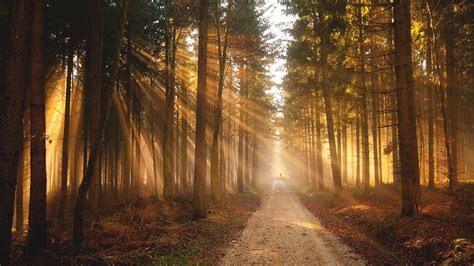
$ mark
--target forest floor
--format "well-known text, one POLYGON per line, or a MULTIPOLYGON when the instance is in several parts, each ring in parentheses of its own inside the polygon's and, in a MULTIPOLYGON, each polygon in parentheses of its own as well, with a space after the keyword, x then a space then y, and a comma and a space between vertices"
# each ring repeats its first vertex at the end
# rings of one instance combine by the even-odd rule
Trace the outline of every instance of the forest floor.
POLYGON ((320 221, 311 214, 301 203, 296 193, 289 188, 289 180, 279 178, 274 178, 263 184, 261 192, 262 204, 249 220, 240 238, 234 240, 232 245, 228 249, 225 256, 219 262, 226 265, 288 265, 364 265, 365 261, 333 234, 321 225, 320 221))
POLYGON ((470 183, 460 184, 456 196, 450 197, 447 193, 445 188, 438 188, 433 191, 422 187, 422 208, 420 214, 412 217, 400 217, 401 204, 399 193, 393 186, 386 186, 374 189, 368 196, 356 190, 348 190, 337 196, 331 191, 321 192, 308 191, 301 194, 301 201, 313 214, 321 220, 322 224, 360 254, 371 264, 438 264, 442 263, 470 265, 474 262, 474 184, 470 183))
POLYGON ((50 238, 50 248, 41 257, 29 258, 20 256, 24 239, 15 239, 13 247, 14 260, 13 264, 43 265, 72 264, 168 264, 213 264, 222 256, 225 249, 239 234, 243 230, 248 219, 259 205, 260 199, 256 194, 249 193, 242 195, 230 195, 219 204, 209 206, 207 218, 192 222, 192 210, 191 199, 177 199, 168 206, 156 201, 148 200, 127 205, 121 204, 100 212, 90 212, 86 219, 85 242, 80 250, 75 250, 71 245, 70 237, 71 227, 66 230, 53 227, 49 228, 50 238))

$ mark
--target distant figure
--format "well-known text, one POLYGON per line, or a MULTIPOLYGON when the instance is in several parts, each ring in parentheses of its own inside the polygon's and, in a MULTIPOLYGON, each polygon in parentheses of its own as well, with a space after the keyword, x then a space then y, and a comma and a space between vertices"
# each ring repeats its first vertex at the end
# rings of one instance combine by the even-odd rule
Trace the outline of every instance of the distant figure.
POLYGON ((280 180, 282 177, 282 173, 280 173, 279 176, 280 180))

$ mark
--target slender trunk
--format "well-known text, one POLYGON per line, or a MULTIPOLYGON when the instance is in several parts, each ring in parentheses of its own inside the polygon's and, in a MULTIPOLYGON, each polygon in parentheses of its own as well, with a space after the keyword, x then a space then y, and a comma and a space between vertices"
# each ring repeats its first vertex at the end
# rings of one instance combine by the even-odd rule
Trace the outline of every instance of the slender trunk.
POLYGON ((67 74, 65 102, 65 111, 63 135, 62 152, 61 175, 61 193, 58 217, 58 220, 63 221, 65 217, 67 204, 67 193, 68 171, 68 159, 69 137, 70 111, 71 99, 71 95, 73 68, 74 60, 73 62, 74 53, 72 43, 70 43, 68 58, 67 69, 67 74))
POLYGON ((411 25, 410 4, 410 0, 400 0, 395 2, 394 9, 395 65, 398 112, 398 124, 401 166, 402 188, 402 215, 409 216, 418 213, 420 206, 419 170, 416 132, 415 103, 415 95, 413 85, 413 78, 410 23, 411 25))
POLYGON ((153 110, 153 108, 150 104, 150 114, 149 112, 150 118, 150 130, 152 150, 152 156, 153 172, 154 176, 153 181, 153 192, 154 196, 158 197, 158 177, 156 159, 155 139, 154 122, 153 117, 155 116, 153 110))
POLYGON ((434 156, 435 151, 434 148, 434 108, 433 106, 435 101, 434 92, 434 88, 431 82, 431 76, 433 75, 432 68, 431 57, 432 59, 431 44, 431 34, 427 33, 427 59, 426 57, 427 64, 428 88, 428 93, 430 101, 429 108, 428 113, 429 111, 428 118, 428 165, 429 163, 428 170, 428 186, 431 190, 435 188, 435 177, 434 170, 435 172, 434 161, 435 163, 434 156))
POLYGON ((173 3, 169 2, 166 7, 167 16, 166 21, 166 41, 165 45, 166 61, 166 103, 165 120, 163 138, 163 167, 164 189, 164 196, 165 200, 169 200, 174 194, 174 181, 175 173, 174 169, 175 163, 175 153, 173 148, 174 130, 175 100, 176 91, 175 86, 176 48, 177 48, 176 39, 176 26, 171 26, 171 20, 175 19, 168 13, 172 12, 172 8, 173 3))
POLYGON ((356 178, 355 182, 357 188, 358 187, 360 186, 360 172, 361 174, 360 167, 361 163, 360 144, 360 116, 356 117, 356 178))
POLYGON ((321 191, 325 189, 324 180, 324 170, 322 153, 321 126, 319 106, 315 108, 316 128, 316 153, 317 171, 319 190, 322 190, 321 191))
POLYGON ((343 177, 344 183, 347 187, 348 181, 348 168, 347 143, 347 126, 345 123, 342 130, 342 140, 343 152, 342 157, 343 173, 343 177))
POLYGON ((23 198, 24 194, 23 184, 24 182, 24 169, 25 153, 25 149, 24 149, 20 158, 20 160, 18 166, 17 182, 16 186, 15 205, 16 221, 15 225, 16 231, 16 235, 21 236, 23 235, 24 231, 24 212, 23 208, 24 200, 23 198))
MULTIPOLYGON (((378 167, 379 160, 378 147, 377 149, 378 144, 378 140, 377 129, 378 129, 377 116, 378 96, 375 90, 377 85, 375 81, 376 81, 375 73, 371 73, 371 83, 373 92, 372 93, 372 137, 373 145, 374 167, 374 172, 375 186, 379 186, 380 184, 379 173, 379 165, 378 167)), ((373 61, 372 64, 376 64, 373 61)), ((372 69, 373 72, 376 69, 372 69)))
POLYGON ((9 30, 8 37, 7 56, 5 62, 5 81, 4 86, 0 91, 0 122, 1 126, 0 131, 0 158, 5 158, 0 161, 0 241, 0 265, 8 265, 12 234, 11 227, 12 227, 15 191, 17 174, 17 169, 22 148, 23 139, 18 137, 23 135, 23 122, 24 104, 28 77, 29 39, 31 27, 31 6, 30 1, 22 0, 12 1, 9 7, 9 30))
POLYGON ((110 113, 111 105, 111 94, 114 86, 117 81, 121 46, 127 20, 128 6, 129 0, 124 0, 122 3, 120 21, 117 36, 113 48, 110 81, 109 85, 101 95, 100 121, 98 131, 93 143, 91 151, 87 165, 87 169, 83 179, 80 185, 76 202, 73 221, 73 237, 72 241, 74 246, 77 247, 81 245, 84 239, 83 224, 83 217, 85 206, 87 192, 88 192, 94 175, 95 167, 100 149, 101 143, 103 142, 104 134, 110 113))
POLYGON ((336 119, 337 117, 337 134, 336 136, 338 161, 339 165, 338 166, 340 170, 341 176, 341 182, 343 181, 342 172, 343 174, 342 161, 342 112, 341 110, 342 100, 338 100, 336 106, 337 114, 336 119))
MULTIPOLYGON (((391 129, 392 151, 392 170, 393 182, 397 187, 401 187, 401 169, 399 155, 398 128, 397 130, 398 123, 397 110, 398 110, 397 101, 396 97, 390 96, 390 105, 392 110, 390 110, 391 129)), ((394 32, 392 27, 389 28, 390 31, 388 35, 388 42, 390 46, 390 54, 394 54, 395 50, 393 39, 394 32)), ((390 85, 390 89, 395 89, 396 85, 395 74, 391 74, 389 77, 390 85)), ((393 66, 393 70, 395 73, 395 59, 393 55, 390 56, 390 61, 393 66)), ((389 17, 389 23, 392 23, 392 19, 393 18, 389 17)))
POLYGON ((367 94, 365 80, 366 80, 365 67, 365 57, 364 36, 362 18, 362 8, 360 5, 358 8, 359 34, 358 39, 359 47, 359 72, 361 73, 359 79, 360 84, 359 84, 362 97, 362 104, 361 102, 362 110, 361 118, 362 156, 362 180, 364 188, 364 193, 369 193, 370 189, 370 159, 368 119, 367 100, 367 94))
POLYGON ((207 72, 207 57, 208 25, 208 16, 209 0, 200 0, 199 11, 199 37, 198 60, 198 78, 196 110, 196 125, 195 148, 194 190, 193 203, 193 215, 194 219, 204 218, 206 216, 205 207, 206 176, 207 168, 207 138, 206 134, 207 116, 207 90, 206 86, 207 72))
POLYGON ((244 161, 243 163, 244 151, 244 124, 243 126, 244 120, 245 96, 245 87, 246 85, 244 79, 245 66, 242 64, 240 67, 240 84, 239 107, 239 124, 238 135, 239 141, 238 145, 237 178, 237 185, 239 194, 244 192, 244 176, 243 167, 244 161))
POLYGON ((253 143, 252 152, 252 173, 251 171, 252 188, 255 189, 257 188, 258 178, 257 174, 258 170, 258 144, 257 137, 255 131, 253 135, 253 139, 254 139, 253 143))
POLYGON ((46 173, 46 129, 45 106, 45 78, 43 49, 44 35, 44 12, 43 14, 44 2, 41 0, 35 0, 33 3, 33 14, 31 52, 31 89, 30 94, 31 136, 30 157, 31 163, 29 212, 28 227, 28 234, 25 247, 26 254, 35 254, 46 248, 47 244, 46 211, 46 188, 47 184, 46 173))
POLYGON ((186 87, 186 83, 183 83, 182 88, 183 105, 182 110, 183 110, 182 114, 181 129, 182 130, 181 135, 181 170, 182 194, 186 193, 188 190, 187 184, 188 168, 188 153, 187 155, 188 149, 188 122, 190 118, 189 116, 188 93, 188 88, 186 87))
POLYGON ((455 29, 453 20, 452 1, 448 1, 447 10, 448 22, 446 22, 445 31, 446 65, 446 106, 447 133, 446 137, 448 145, 446 145, 447 149, 448 171, 448 177, 449 183, 448 190, 450 194, 454 194, 457 186, 458 156, 458 139, 457 134, 458 129, 457 120, 458 120, 456 106, 459 104, 457 95, 456 86, 455 59, 455 29))
POLYGON ((311 157, 312 157, 310 162, 311 166, 311 173, 312 171, 311 180, 312 188, 315 190, 318 182, 317 179, 317 157, 316 152, 317 154, 316 145, 316 132, 315 126, 316 128, 315 116, 315 112, 314 103, 313 103, 309 105, 310 111, 311 131, 311 140, 310 144, 311 150, 311 157))
MULTIPOLYGON (((322 77, 322 81, 323 95, 326 114, 327 126, 329 143, 331 163, 332 172, 332 176, 334 185, 336 191, 342 189, 341 174, 340 170, 339 165, 338 155, 336 149, 336 144, 334 132, 334 126, 332 110, 332 105, 331 94, 329 89, 329 85, 327 81, 327 69, 328 71, 327 62, 327 47, 329 42, 328 39, 328 32, 323 32, 321 36, 321 48, 322 77)), ((320 14, 323 21, 323 25, 327 23, 324 21, 324 15, 320 14)))

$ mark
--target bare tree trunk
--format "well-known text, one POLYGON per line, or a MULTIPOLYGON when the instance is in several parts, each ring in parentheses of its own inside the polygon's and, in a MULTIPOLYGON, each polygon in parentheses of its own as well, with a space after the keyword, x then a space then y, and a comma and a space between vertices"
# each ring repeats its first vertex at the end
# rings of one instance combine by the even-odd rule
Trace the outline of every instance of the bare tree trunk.
POLYGON ((197 90, 196 123, 195 152, 194 186, 193 207, 193 215, 194 219, 204 218, 206 216, 205 207, 206 176, 207 170, 207 138, 206 134, 207 116, 207 90, 206 86, 207 72, 207 57, 208 25, 208 12, 209 4, 208 0, 200 0, 199 13, 199 37, 198 60, 198 83, 197 90))
POLYGON ((45 78, 43 49, 44 35, 44 2, 40 0, 33 1, 33 14, 31 52, 31 91, 30 95, 31 135, 31 141, 30 156, 31 164, 29 214, 28 225, 28 234, 24 251, 28 254, 35 254, 46 248, 47 244, 46 211, 46 187, 47 183, 46 174, 46 129, 45 106, 45 78))
POLYGON ((244 75, 245 70, 243 62, 240 67, 240 84, 239 107, 239 124, 238 135, 239 141, 238 145, 237 178, 237 185, 239 194, 244 192, 244 172, 243 168, 244 162, 243 163, 244 151, 244 124, 243 126, 244 120, 245 94, 245 86, 246 86, 244 78, 245 74, 244 75))
POLYGON ((446 22, 445 31, 446 65, 446 98, 447 114, 446 118, 447 122, 447 133, 446 137, 449 144, 447 146, 448 172, 448 176, 449 184, 448 189, 450 194, 454 194, 457 186, 458 150, 457 146, 458 138, 457 133, 458 129, 457 120, 458 120, 456 106, 459 104, 456 90, 455 55, 454 51, 455 47, 455 31, 453 19, 453 10, 452 1, 447 1, 447 16, 449 21, 446 22))
POLYGON ((152 118, 155 116, 152 105, 150 105, 150 114, 149 112, 150 120, 150 130, 152 149, 152 156, 153 172, 154 176, 153 179, 153 190, 154 196, 158 197, 159 196, 158 191, 158 177, 156 159, 155 139, 154 121, 152 118))
POLYGON ((74 53, 73 49, 73 45, 71 42, 70 45, 68 54, 67 73, 66 89, 65 102, 65 113, 63 134, 62 151, 61 176, 61 192, 58 218, 62 223, 65 217, 67 204, 67 194, 68 172, 68 160, 69 138, 70 111, 71 99, 71 95, 73 68, 74 60, 73 62, 74 53))
POLYGON ((174 15, 172 2, 167 2, 166 7, 166 38, 165 42, 166 64, 167 71, 166 72, 166 102, 165 121, 163 135, 163 168, 164 190, 164 196, 165 200, 169 200, 174 194, 174 178, 176 174, 174 170, 175 162, 175 153, 173 147, 173 141, 175 133, 174 126, 175 104, 175 99, 176 91, 175 84, 176 52, 177 45, 175 40, 176 36, 176 26, 170 26, 174 15))
POLYGON ((358 39, 359 47, 359 72, 361 73, 359 79, 360 84, 359 84, 362 97, 362 104, 361 102, 362 109, 361 120, 362 154, 362 180, 364 188, 364 193, 369 193, 370 189, 370 159, 368 119, 367 100, 367 94, 365 80, 365 59, 364 36, 362 18, 362 8, 360 5, 358 8, 359 34, 358 39))
POLYGON ((182 192, 184 195, 188 190, 187 178, 188 174, 188 153, 187 155, 188 149, 188 125, 190 117, 189 113, 188 94, 188 88, 186 87, 186 83, 183 83, 182 86, 183 107, 181 127, 182 132, 181 133, 181 160, 180 165, 181 163, 181 168, 182 174, 181 172, 182 192))
POLYGON ((360 148, 360 116, 356 117, 356 178, 355 182, 357 188, 358 187, 360 186, 360 172, 361 174, 360 167, 361 163, 360 148))
MULTIPOLYGON (((15 227, 16 229, 16 235, 21 236, 23 235, 24 231, 24 212, 23 208, 24 200, 23 195, 24 197, 23 181, 24 183, 24 168, 25 154, 26 150, 24 148, 18 165, 18 175, 16 187, 15 207, 16 219, 15 227)), ((25 139, 24 137, 23 135, 23 139, 25 139)))
POLYGON ((321 191, 325 189, 324 180, 324 173, 322 153, 321 127, 321 123, 320 119, 321 115, 319 109, 319 107, 315 107, 316 127, 316 156, 317 168, 318 182, 319 190, 322 190, 321 191))
POLYGON ((13 1, 9 7, 9 29, 8 38, 7 57, 5 61, 5 80, 4 87, 0 85, 0 122, 1 126, 0 131, 0 158, 4 158, 0 162, 0 244, 0 264, 4 265, 8 265, 11 245, 13 212, 16 182, 18 165, 23 143, 23 139, 18 137, 23 135, 23 122, 24 104, 28 77, 29 39, 31 27, 31 1, 21 0, 13 1))
MULTIPOLYGON (((392 170, 393 182, 398 188, 401 184, 401 172, 399 154, 398 129, 397 128, 398 124, 397 109, 398 109, 396 97, 391 96, 390 99, 390 105, 393 110, 390 110, 391 118, 390 116, 391 124, 392 151, 392 170)), ((390 54, 394 54, 394 50, 395 48, 393 40, 393 27, 390 27, 390 31, 388 35, 388 43, 390 47, 390 54)), ((395 75, 390 75, 390 89, 394 89, 396 85, 395 75)), ((395 59, 393 55, 390 58, 390 60, 395 73, 395 59)), ((392 15, 388 19, 388 23, 392 23, 392 15)))
POLYGON ((315 138, 316 140, 315 127, 316 127, 315 122, 314 115, 315 117, 315 108, 313 108, 314 103, 311 103, 309 107, 309 118, 311 122, 311 136, 310 140, 311 158, 310 162, 311 168, 311 178, 310 176, 311 184, 313 189, 316 189, 317 179, 317 156, 316 143, 315 138))
POLYGON ((345 123, 342 130, 342 142, 343 152, 342 156, 343 174, 343 180, 345 185, 347 186, 348 182, 348 168, 347 143, 347 126, 345 123))
MULTIPOLYGON (((379 164, 378 143, 378 137, 377 132, 378 128, 377 117, 378 96, 376 92, 375 92, 377 84, 376 83, 376 78, 374 73, 371 73, 372 89, 373 90, 372 95, 372 137, 373 145, 374 167, 374 172, 375 186, 379 186, 380 184, 379 173, 379 169, 378 162, 379 164)), ((376 62, 372 62, 373 65, 376 62)), ((376 69, 372 69, 373 72, 376 69)))
MULTIPOLYGON (((332 172, 332 176, 334 184, 336 191, 342 189, 341 174, 339 166, 339 159, 336 149, 336 143, 334 133, 334 126, 332 110, 332 102, 327 80, 327 56, 328 36, 329 32, 323 32, 321 36, 321 52, 322 74, 322 81, 323 95, 326 114, 327 126, 329 143, 331 163, 332 172)), ((322 17, 323 24, 327 24, 324 20, 324 15, 320 14, 321 19, 322 17)))
MULTIPOLYGON (((428 109, 428 140, 428 186, 431 190, 435 188, 434 172, 435 171, 434 166, 434 110, 435 97, 434 89, 432 81, 433 70, 432 63, 432 37, 431 26, 428 25, 426 35, 426 68, 427 82, 428 98, 430 102, 428 109)), ((431 18, 428 14, 428 24, 431 25, 431 18)))
POLYGON ((395 62, 398 114, 398 121, 400 152, 402 185, 402 215, 409 216, 418 213, 420 206, 419 170, 417 140, 416 134, 415 101, 415 95, 413 85, 413 78, 410 24, 411 24, 410 5, 410 0, 400 0, 395 1, 394 10, 395 62))
POLYGON ((95 167, 100 149, 101 143, 103 142, 104 134, 110 114, 111 104, 111 94, 114 86, 117 81, 118 75, 120 52, 127 19, 128 7, 129 0, 125 0, 122 2, 120 22, 117 35, 113 49, 111 71, 111 76, 109 85, 101 95, 100 121, 98 131, 93 144, 87 165, 87 169, 79 188, 74 214, 73 223, 73 237, 72 242, 75 247, 79 247, 82 243, 84 238, 83 225, 83 215, 85 207, 86 197, 88 191, 91 185, 91 182, 94 176, 95 167))

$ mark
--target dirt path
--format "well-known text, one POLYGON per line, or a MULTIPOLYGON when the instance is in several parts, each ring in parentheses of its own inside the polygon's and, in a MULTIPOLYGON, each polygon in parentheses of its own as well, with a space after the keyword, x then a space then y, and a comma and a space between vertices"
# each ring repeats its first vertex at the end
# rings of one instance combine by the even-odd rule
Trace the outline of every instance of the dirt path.
POLYGON ((247 226, 239 239, 233 242, 220 262, 222 264, 294 264, 333 265, 364 265, 362 258, 354 253, 336 237, 325 229, 320 223, 301 203, 296 195, 287 189, 287 180, 281 179, 273 179, 267 185, 262 197, 262 204, 249 220, 247 226))

